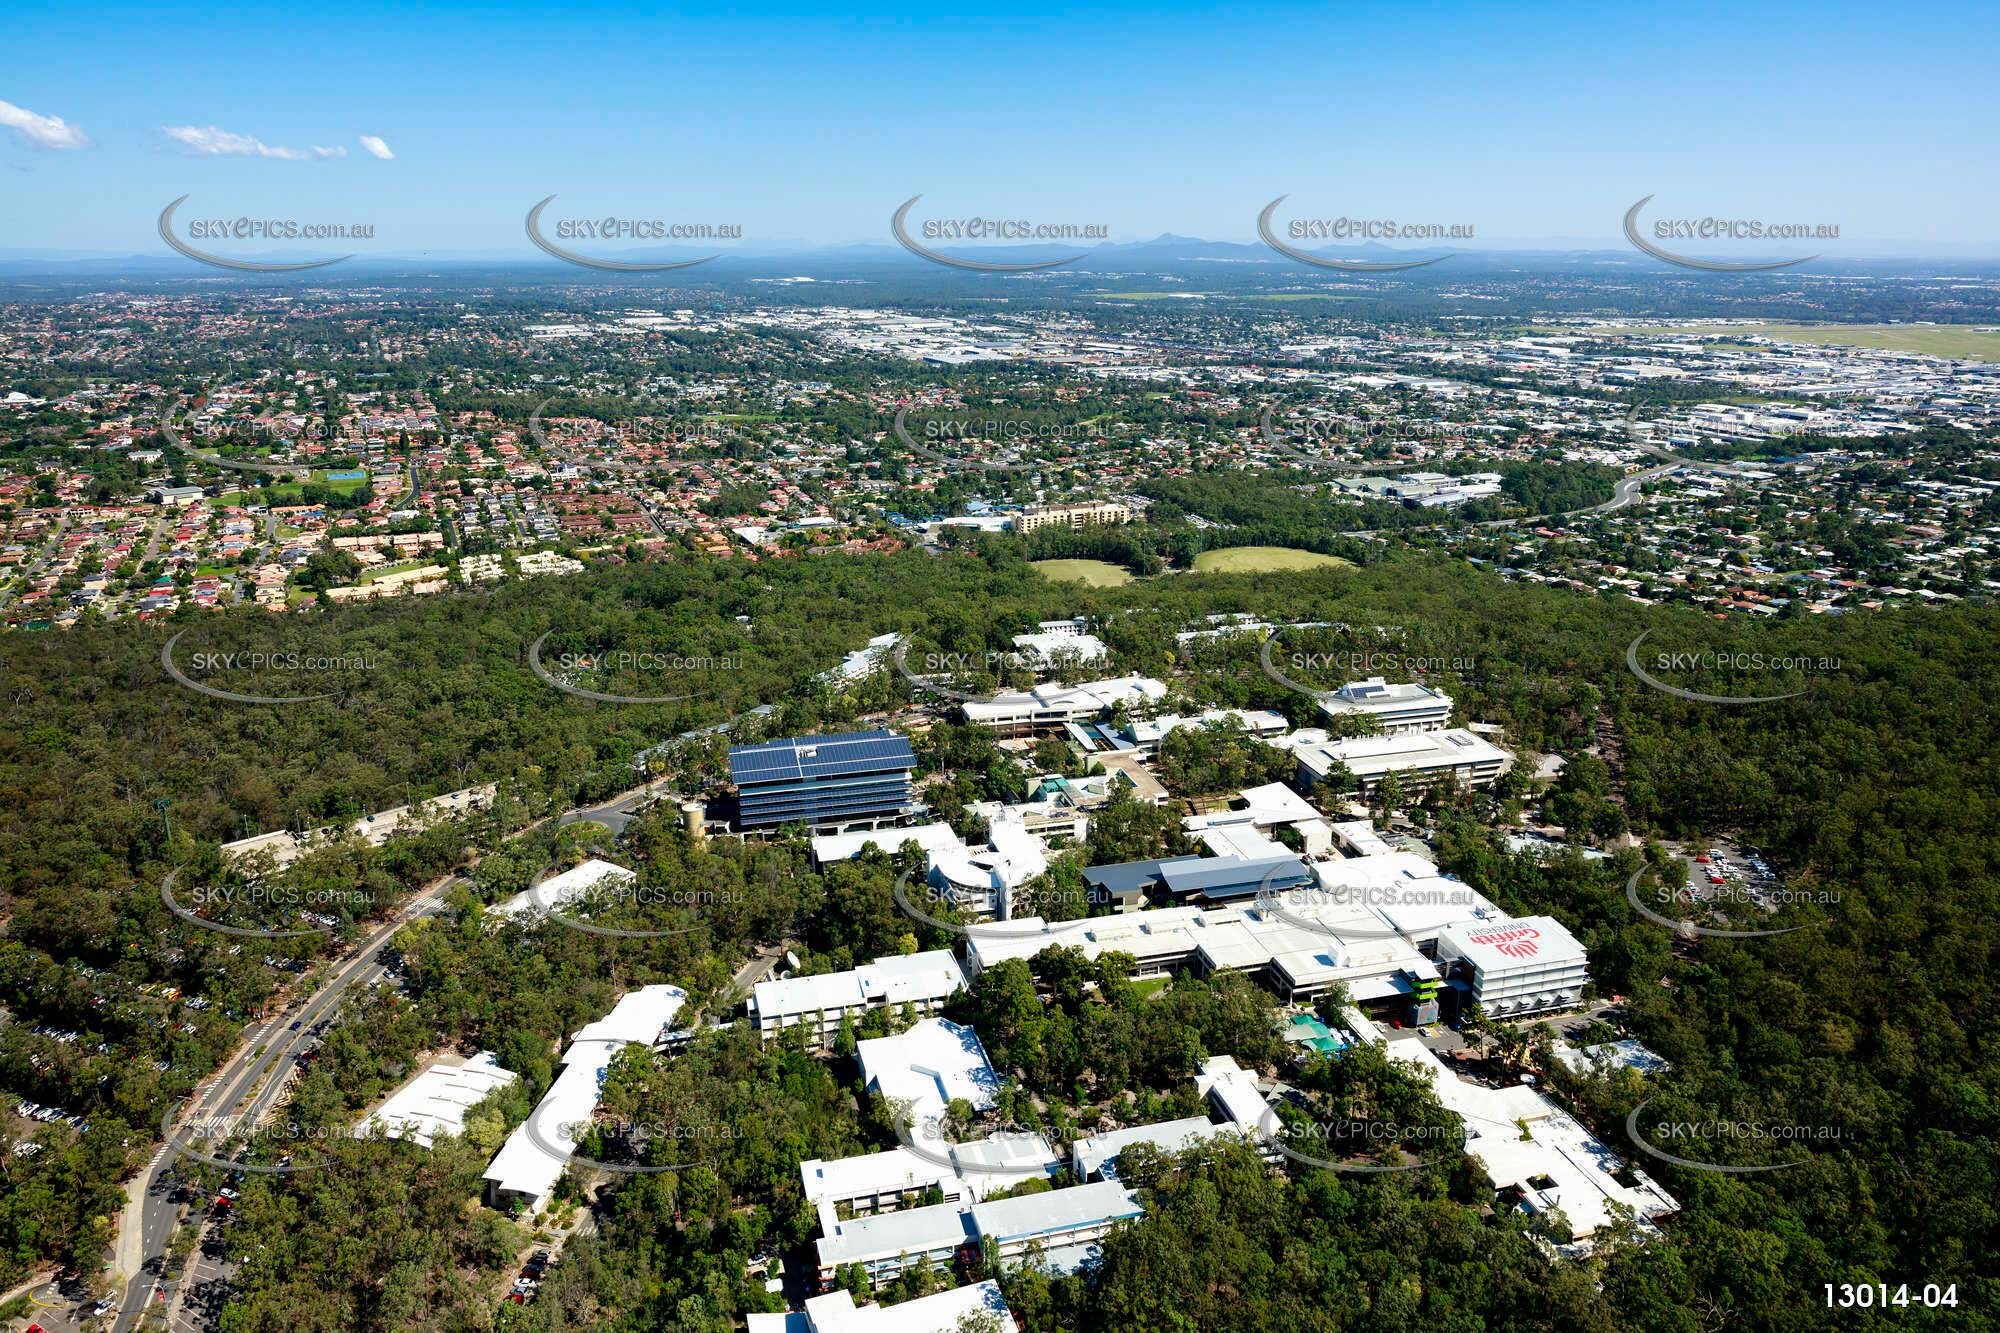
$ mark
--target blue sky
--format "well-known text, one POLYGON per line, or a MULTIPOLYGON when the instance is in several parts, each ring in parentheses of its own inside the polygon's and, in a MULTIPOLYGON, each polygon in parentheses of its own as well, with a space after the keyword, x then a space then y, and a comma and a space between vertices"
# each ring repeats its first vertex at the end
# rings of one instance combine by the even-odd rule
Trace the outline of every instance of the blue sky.
POLYGON ((1666 216, 1709 214, 1838 223, 1845 254, 1904 249, 2000 254, 2000 7, 1988 5, 1538 6, 1326 4, 1278 8, 993 6, 922 14, 811 6, 422 11, 386 6, 295 6, 252 18, 172 6, 92 7, 31 0, 13 7, 1 91, 0 248, 164 253, 153 223, 166 201, 188 192, 190 214, 374 223, 376 252, 521 251, 526 207, 554 192, 563 211, 741 224, 748 244, 886 242, 889 211, 921 191, 924 216, 990 215, 1104 225, 1115 240, 1173 233, 1247 242, 1264 203, 1290 193, 1286 217, 1352 215, 1474 225, 1479 245, 1563 241, 1617 248, 1623 208, 1647 193, 1666 216), (199 153, 166 130, 220 131, 309 158, 199 153), (372 156, 361 136, 379 136, 394 158, 372 156))

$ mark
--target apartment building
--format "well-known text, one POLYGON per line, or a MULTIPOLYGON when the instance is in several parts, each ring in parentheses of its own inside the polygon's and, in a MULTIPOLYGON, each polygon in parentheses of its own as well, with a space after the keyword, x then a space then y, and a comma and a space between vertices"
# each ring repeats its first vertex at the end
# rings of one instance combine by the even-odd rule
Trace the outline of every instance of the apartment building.
POLYGON ((1025 534, 1051 527, 1065 527, 1076 531, 1097 524, 1124 524, 1132 519, 1129 506, 1109 501, 1087 501, 1077 503, 1040 506, 1025 509, 1015 516, 1013 523, 1016 531, 1025 534))

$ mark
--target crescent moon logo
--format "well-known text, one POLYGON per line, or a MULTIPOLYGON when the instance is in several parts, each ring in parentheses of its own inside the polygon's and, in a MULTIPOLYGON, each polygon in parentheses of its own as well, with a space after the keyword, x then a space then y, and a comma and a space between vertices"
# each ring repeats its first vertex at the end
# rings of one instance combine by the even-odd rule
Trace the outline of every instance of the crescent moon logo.
POLYGON ((1680 255, 1648 242, 1640 234, 1637 224, 1638 213, 1656 196, 1648 195, 1636 202, 1624 215, 1623 228, 1626 238, 1638 249, 1658 259, 1690 269, 1714 272, 1749 272, 1779 270, 1802 264, 1819 256, 1815 255, 1788 260, 1752 263, 1737 263, 1700 260, 1680 255))
POLYGON ((1641 632, 1628 647, 1626 657, 1627 668, 1643 683, 1662 692, 1693 701, 1730 705, 1739 705, 1774 702, 1802 696, 1807 691, 1801 690, 1770 696, 1725 696, 1692 691, 1673 686, 1647 673, 1639 664, 1638 650, 1640 645, 1652 632, 1650 628, 1641 632))
POLYGON ((555 258, 574 265, 610 272, 631 273, 648 273, 684 269, 707 262, 719 256, 713 254, 692 260, 657 263, 636 263, 594 259, 560 247, 546 239, 539 230, 540 219, 543 212, 556 196, 551 194, 534 205, 526 215, 525 230, 528 237, 537 247, 555 258))
POLYGON ((891 230, 895 239, 913 254, 937 264, 976 272, 1015 273, 1048 270, 1072 263, 1084 256, 1074 255, 1060 259, 1035 263, 1005 264, 954 258, 924 247, 909 235, 906 228, 906 220, 910 210, 922 198, 921 194, 909 197, 892 215, 891 230))
POLYGON ((1354 272, 1387 272, 1414 269, 1441 262, 1451 255, 1441 255, 1426 259, 1397 262, 1330 259, 1313 255, 1282 242, 1270 227, 1275 210, 1290 196, 1282 195, 1270 202, 1259 214, 1257 226, 1261 239, 1274 250, 1295 261, 1330 270, 1354 272))
POLYGON ((163 241, 175 251, 196 261, 216 267, 235 271, 271 273, 301 271, 324 267, 342 262, 353 256, 347 255, 315 261, 280 263, 230 259, 201 251, 180 240, 172 231, 173 218, 177 209, 190 195, 184 194, 165 207, 159 215, 158 230, 163 241))

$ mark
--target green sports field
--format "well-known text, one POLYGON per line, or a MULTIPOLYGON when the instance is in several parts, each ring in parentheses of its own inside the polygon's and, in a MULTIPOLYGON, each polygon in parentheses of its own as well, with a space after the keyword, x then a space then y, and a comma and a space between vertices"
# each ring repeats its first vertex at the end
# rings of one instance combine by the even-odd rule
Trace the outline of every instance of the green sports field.
POLYGON ((1194 568, 1196 573, 1256 573, 1290 571, 1337 567, 1351 567, 1351 562, 1338 557, 1289 548, 1265 546, 1250 546, 1201 552, 1196 558, 1194 568))
POLYGON ((1115 587, 1133 582, 1133 575, 1121 567, 1107 562, 1089 559, 1053 559, 1033 562, 1035 568, 1052 581, 1080 582, 1096 587, 1115 587))

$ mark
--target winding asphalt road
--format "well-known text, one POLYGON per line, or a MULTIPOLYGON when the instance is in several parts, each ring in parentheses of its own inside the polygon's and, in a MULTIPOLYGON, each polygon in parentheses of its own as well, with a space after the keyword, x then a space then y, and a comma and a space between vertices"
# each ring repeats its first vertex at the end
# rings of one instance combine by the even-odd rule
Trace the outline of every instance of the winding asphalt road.
MULTIPOLYGON (((172 1197, 176 1145, 189 1145, 191 1129, 202 1123, 239 1117, 230 1123, 254 1127, 276 1105, 318 1022, 335 1017, 347 993, 378 981, 388 971, 379 956, 404 926, 439 909, 454 876, 430 885, 337 962, 320 986, 272 1017, 247 1027, 239 1050, 184 1107, 168 1140, 129 1189, 114 1253, 114 1268, 126 1281, 113 1331, 128 1333, 151 1306, 171 1309, 178 1280, 166 1277, 165 1251, 184 1210, 172 1197)), ((572 809, 558 816, 557 823, 595 822, 619 835, 648 805, 673 795, 657 780, 593 806, 572 809)), ((736 719, 700 731, 726 730, 736 719)))
POLYGON ((168 1143, 163 1145, 142 1176, 142 1188, 129 1193, 117 1247, 118 1268, 128 1276, 114 1330, 126 1333, 153 1303, 171 1306, 174 1281, 166 1276, 165 1250, 183 1211, 174 1200, 170 1167, 178 1156, 177 1146, 190 1146, 190 1131, 196 1123, 236 1118, 232 1123, 254 1127, 280 1095, 319 1021, 333 1017, 349 990, 381 979, 387 970, 379 956, 403 926, 438 909, 449 878, 426 889, 368 935, 353 952, 337 963, 322 985, 272 1017, 246 1029, 242 1046, 185 1108, 168 1143))

